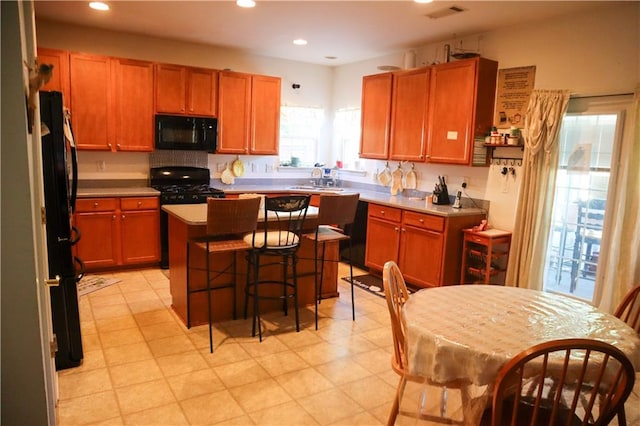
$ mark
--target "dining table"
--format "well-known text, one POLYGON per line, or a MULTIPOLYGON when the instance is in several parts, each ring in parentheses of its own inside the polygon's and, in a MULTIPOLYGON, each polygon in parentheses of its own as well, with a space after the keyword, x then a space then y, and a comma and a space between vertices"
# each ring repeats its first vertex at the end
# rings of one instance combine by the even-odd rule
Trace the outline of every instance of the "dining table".
POLYGON ((559 294, 508 286, 488 285, 460 285, 424 289, 412 294, 403 308, 406 334, 406 352, 409 374, 427 378, 429 383, 444 386, 454 384, 462 391, 467 402, 460 407, 465 424, 478 424, 484 410, 490 402, 494 383, 502 366, 520 352, 536 344, 556 339, 581 338, 600 340, 618 348, 630 359, 636 371, 640 371, 640 337, 631 327, 613 315, 602 311, 586 302, 559 294))

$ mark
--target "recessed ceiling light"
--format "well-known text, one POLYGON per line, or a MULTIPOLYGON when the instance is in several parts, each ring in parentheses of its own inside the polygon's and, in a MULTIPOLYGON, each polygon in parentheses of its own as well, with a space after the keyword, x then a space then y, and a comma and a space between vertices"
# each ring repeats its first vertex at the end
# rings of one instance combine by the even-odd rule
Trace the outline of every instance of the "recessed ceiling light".
POLYGON ((434 0, 414 0, 414 2, 423 4, 430 3, 434 0))
POLYGON ((334 60, 338 58, 335 56, 325 56, 325 59, 332 60, 334 60))
POLYGON ((307 44, 307 41, 304 39, 295 39, 293 42, 293 44, 302 46, 307 44))
POLYGON ((236 2, 237 6, 245 8, 251 8, 255 7, 256 4, 255 1, 251 0, 237 0, 236 2))
POLYGON ((89 5, 89 7, 95 10, 103 11, 107 11, 111 8, 108 5, 108 4, 101 2, 90 2, 89 5))

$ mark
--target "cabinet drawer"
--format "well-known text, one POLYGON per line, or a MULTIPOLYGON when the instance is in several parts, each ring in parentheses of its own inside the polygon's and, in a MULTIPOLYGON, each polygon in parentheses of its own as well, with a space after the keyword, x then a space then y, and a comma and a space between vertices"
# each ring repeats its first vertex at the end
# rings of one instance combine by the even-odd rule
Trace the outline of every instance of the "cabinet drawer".
POLYGON ((409 211, 404 211, 403 222, 404 225, 411 226, 419 228, 427 229, 438 232, 444 232, 444 226, 445 218, 443 217, 433 215, 425 214, 409 211))
POLYGON ((374 217, 396 222, 400 222, 401 218, 402 210, 397 208, 390 207, 374 204, 369 204, 368 211, 368 217, 374 217))
POLYGON ((117 209, 118 205, 118 198, 83 198, 76 200, 76 212, 81 212, 112 211, 117 209))
POLYGON ((142 210, 157 209, 159 206, 159 201, 158 197, 127 197, 121 199, 121 210, 142 210))

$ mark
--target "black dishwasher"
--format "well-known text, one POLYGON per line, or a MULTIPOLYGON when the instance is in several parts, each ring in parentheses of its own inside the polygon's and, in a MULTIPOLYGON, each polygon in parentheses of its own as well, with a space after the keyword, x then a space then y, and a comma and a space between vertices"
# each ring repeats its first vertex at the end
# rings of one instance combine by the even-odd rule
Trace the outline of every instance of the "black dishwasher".
MULTIPOLYGON (((365 265, 365 254, 367 227, 368 203, 363 201, 359 201, 357 208, 354 222, 352 225, 351 239, 352 245, 352 254, 351 259, 352 265, 363 269, 368 270, 365 265)), ((349 259, 349 242, 345 240, 340 242, 340 251, 341 259, 348 261, 349 259)))

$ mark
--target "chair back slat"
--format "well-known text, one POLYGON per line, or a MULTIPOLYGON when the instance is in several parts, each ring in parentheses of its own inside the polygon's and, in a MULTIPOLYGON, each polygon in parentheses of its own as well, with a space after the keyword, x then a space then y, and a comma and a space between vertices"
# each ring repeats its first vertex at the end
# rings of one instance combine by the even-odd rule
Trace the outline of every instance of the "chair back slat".
POLYGON ((209 197, 207 200, 207 235, 211 237, 226 235, 249 233, 256 230, 260 202, 259 198, 234 199, 228 198, 215 198, 209 197))
POLYGON ((635 330, 640 336, 640 284, 638 284, 627 293, 620 304, 615 311, 614 315, 622 320, 635 330))
POLYGON ((262 244, 256 245, 266 250, 270 248, 298 248, 310 200, 310 195, 285 195, 287 196, 266 197, 264 203, 264 212, 263 231, 254 233, 254 247, 256 243, 256 238, 262 239, 262 244))
POLYGON ((402 372, 407 369, 405 339, 405 325, 403 317, 402 308, 409 298, 409 293, 405 282, 401 272, 396 263, 392 261, 385 262, 383 273, 383 285, 391 322, 394 347, 394 368, 402 372))
POLYGON ((587 339, 563 339, 538 344, 520 353, 510 360, 501 370, 496 381, 493 399, 492 426, 513 425, 594 425, 605 426, 618 414, 624 414, 624 403, 633 389, 635 375, 633 366, 627 357, 618 349, 604 342, 587 339))

